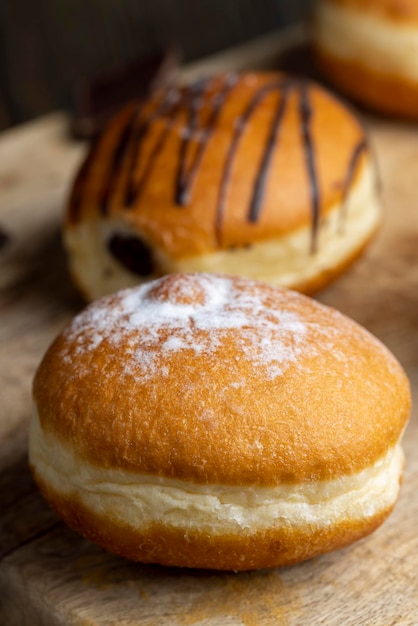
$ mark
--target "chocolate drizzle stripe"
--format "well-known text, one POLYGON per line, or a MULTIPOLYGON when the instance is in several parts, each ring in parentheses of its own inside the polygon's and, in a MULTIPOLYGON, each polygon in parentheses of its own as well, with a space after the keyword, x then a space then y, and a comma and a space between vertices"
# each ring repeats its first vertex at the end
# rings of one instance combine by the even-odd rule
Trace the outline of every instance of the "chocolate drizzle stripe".
POLYGON ((142 141, 145 136, 149 126, 155 116, 154 114, 144 122, 139 125, 134 131, 131 142, 128 169, 128 176, 127 183, 124 195, 124 202, 129 207, 133 207, 135 193, 134 192, 134 177, 135 171, 140 155, 140 150, 142 141))
MULTIPOLYGON (((100 207, 102 214, 107 214, 110 200, 116 186, 122 162, 129 153, 128 172, 128 179, 126 187, 124 200, 127 208, 132 207, 148 174, 152 168, 152 162, 147 165, 145 174, 142 178, 139 190, 135 180, 135 173, 140 154, 142 143, 151 125, 157 118, 166 116, 175 107, 178 94, 177 90, 169 90, 155 111, 144 120, 141 119, 141 110, 137 109, 122 132, 111 159, 111 166, 105 186, 102 192, 100 207)), ((151 162, 155 159, 164 142, 168 132, 163 131, 161 141, 157 141, 157 145, 151 155, 151 162)))
POLYGON ((182 141, 180 151, 179 165, 176 184, 175 199, 175 203, 181 206, 187 205, 190 199, 191 191, 209 141, 213 133, 225 102, 237 79, 235 75, 231 75, 226 77, 225 83, 221 92, 216 95, 213 101, 213 107, 207 124, 204 129, 199 129, 199 124, 198 115, 206 86, 206 82, 199 83, 191 99, 191 104, 189 112, 189 122, 186 131, 186 136, 182 141), (202 136, 194 158, 188 172, 186 172, 186 161, 191 141, 196 140, 196 133, 202 131, 202 136))
POLYGON ((101 192, 100 199, 100 210, 103 215, 107 215, 109 208, 109 203, 115 188, 117 182, 120 166, 128 150, 132 135, 133 130, 137 122, 140 112, 137 108, 132 113, 132 114, 128 119, 126 124, 120 134, 119 139, 113 152, 111 158, 111 162, 109 174, 105 181, 105 184, 101 192))
POLYGON ((247 219, 251 222, 257 222, 260 214, 264 198, 264 194, 269 173, 274 150, 277 144, 279 135, 280 128, 286 109, 289 92, 289 85, 285 84, 281 93, 279 94, 280 98, 279 105, 274 116, 272 125, 266 147, 262 159, 261 164, 254 187, 253 194, 247 219))
POLYGON ((346 219, 348 196, 357 170, 357 166, 362 153, 368 149, 368 145, 366 140, 364 137, 356 146, 350 158, 342 194, 342 204, 340 214, 339 227, 339 231, 342 232, 342 222, 346 219))
POLYGON ((93 141, 88 154, 85 158, 80 168, 74 181, 69 201, 69 221, 76 222, 80 219, 81 213, 81 209, 86 183, 90 173, 92 165, 98 153, 102 136, 101 134, 93 141))
POLYGON ((153 163, 161 150, 168 135, 173 121, 166 116, 171 115, 175 115, 179 112, 178 95, 177 90, 170 90, 159 105, 156 111, 149 115, 146 120, 142 122, 135 131, 133 135, 131 155, 128 170, 128 180, 126 188, 124 200, 127 208, 132 208, 141 192, 146 180, 152 169, 153 163), (139 161, 142 143, 147 133, 153 122, 160 118, 166 118, 166 125, 151 153, 150 159, 145 167, 145 171, 139 183, 135 183, 135 178, 136 168, 139 161))
MULTIPOLYGON (((133 175, 130 176, 126 190, 125 197, 125 203, 128 208, 132 208, 139 198, 147 181, 149 178, 156 160, 164 145, 172 127, 172 122, 171 119, 162 130, 152 150, 139 181, 135 185, 133 175)), ((139 157, 139 149, 135 152, 138 159, 139 157)))
POLYGON ((181 141, 178 168, 176 177, 175 192, 175 196, 174 200, 176 204, 183 206, 187 204, 189 200, 189 193, 188 177, 186 171, 186 161, 190 143, 195 139, 196 133, 198 126, 198 115, 203 96, 207 83, 206 81, 200 81, 196 85, 192 85, 191 90, 191 95, 188 106, 188 118, 187 125, 183 132, 183 136, 181 141))
POLYGON ((302 83, 298 89, 300 98, 299 103, 299 110, 301 122, 301 129, 304 148, 305 160, 310 184, 312 209, 312 228, 311 253, 315 253, 317 246, 317 238, 320 210, 320 194, 317 171, 315 153, 311 132, 311 122, 313 113, 307 83, 302 83))
POLYGON ((236 154, 243 134, 251 117, 262 100, 272 91, 281 87, 283 83, 275 81, 266 85, 259 89, 251 99, 244 112, 236 121, 236 125, 232 139, 226 157, 223 171, 219 190, 215 222, 215 233, 218 244, 221 244, 221 231, 225 210, 227 190, 229 185, 236 154))
POLYGON ((363 138, 355 147, 350 159, 344 186, 342 197, 343 203, 345 202, 347 198, 356 173, 357 165, 362 153, 367 150, 368 147, 366 139, 363 138))

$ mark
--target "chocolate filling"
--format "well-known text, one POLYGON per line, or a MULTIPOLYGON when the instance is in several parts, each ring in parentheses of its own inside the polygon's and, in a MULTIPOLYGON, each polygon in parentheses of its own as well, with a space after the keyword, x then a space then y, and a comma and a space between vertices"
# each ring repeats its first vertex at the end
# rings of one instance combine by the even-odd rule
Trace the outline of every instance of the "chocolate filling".
POLYGON ((132 272, 143 277, 149 277, 155 272, 155 264, 151 249, 141 240, 137 236, 115 234, 109 240, 107 244, 110 252, 116 259, 132 272))

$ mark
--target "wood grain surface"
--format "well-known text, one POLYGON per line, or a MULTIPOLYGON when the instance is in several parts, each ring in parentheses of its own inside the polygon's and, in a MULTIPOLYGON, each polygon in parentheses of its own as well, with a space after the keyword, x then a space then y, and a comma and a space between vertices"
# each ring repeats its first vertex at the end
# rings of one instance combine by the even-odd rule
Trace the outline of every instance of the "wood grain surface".
MULTIPOLYGON (((247 626, 293 626, 310 625, 381 626, 418 624, 418 416, 415 407, 404 440, 407 463, 401 497, 392 515, 373 535, 348 548, 293 567, 242 574, 179 570, 131 563, 106 553, 75 534, 54 516, 36 490, 28 470, 26 457, 27 427, 31 412, 30 390, 33 373, 46 347, 68 319, 83 306, 69 280, 60 235, 63 206, 71 179, 84 151, 84 146, 68 141, 66 117, 56 114, 0 136, 0 390, 0 623, 9 626, 67 625, 168 626, 242 625, 247 626)), ((364 257, 334 285, 316 296, 320 301, 340 309, 376 334, 398 357, 410 377, 415 405, 418 393, 418 128, 362 114, 374 145, 381 172, 384 207, 384 225, 364 257)), ((260 61, 263 55, 276 59, 274 41, 257 50, 240 51, 188 69, 189 75, 223 65, 244 67, 260 61)))

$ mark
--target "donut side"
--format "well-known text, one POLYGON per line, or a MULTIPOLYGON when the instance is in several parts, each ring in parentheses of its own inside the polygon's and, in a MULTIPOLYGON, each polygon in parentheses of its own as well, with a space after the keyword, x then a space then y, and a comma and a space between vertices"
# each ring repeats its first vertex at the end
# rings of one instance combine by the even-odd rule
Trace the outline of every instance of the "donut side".
POLYGON ((418 119, 418 21, 415 15, 396 13, 381 10, 354 2, 338 2, 334 0, 320 0, 315 11, 312 33, 317 61, 326 76, 339 88, 349 96, 361 103, 383 113, 413 119, 418 119))
POLYGON ((403 452, 398 444, 382 459, 372 467, 353 475, 335 480, 289 484, 284 483, 271 488, 194 483, 97 467, 80 458, 55 437, 43 433, 36 416, 32 422, 30 460, 35 479, 44 497, 70 527, 107 550, 133 560, 162 565, 227 570, 245 570, 290 565, 348 545, 374 531, 390 514, 398 498, 404 462, 403 452))

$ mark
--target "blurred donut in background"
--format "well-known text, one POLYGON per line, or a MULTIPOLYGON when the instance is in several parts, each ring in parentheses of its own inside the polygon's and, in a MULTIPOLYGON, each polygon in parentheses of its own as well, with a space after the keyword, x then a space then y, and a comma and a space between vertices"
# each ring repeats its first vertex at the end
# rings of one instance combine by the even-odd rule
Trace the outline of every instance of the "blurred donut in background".
POLYGON ((418 120, 418 2, 414 0, 319 0, 315 6, 312 32, 315 53, 318 65, 324 74, 334 85, 348 96, 378 112, 386 114, 418 120))
POLYGON ((314 82, 280 73, 230 73, 207 78, 186 86, 169 86, 154 92, 144 103, 130 102, 112 120, 91 149, 74 183, 66 215, 64 238, 73 279, 88 300, 173 272, 219 272, 244 276, 310 293, 324 287, 345 270, 366 246, 381 221, 375 165, 362 124, 344 104, 314 82))

